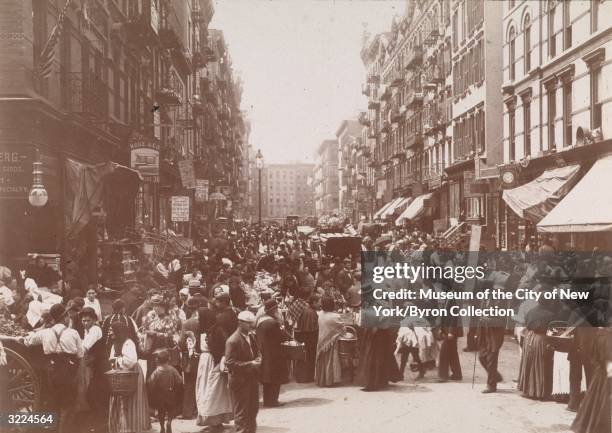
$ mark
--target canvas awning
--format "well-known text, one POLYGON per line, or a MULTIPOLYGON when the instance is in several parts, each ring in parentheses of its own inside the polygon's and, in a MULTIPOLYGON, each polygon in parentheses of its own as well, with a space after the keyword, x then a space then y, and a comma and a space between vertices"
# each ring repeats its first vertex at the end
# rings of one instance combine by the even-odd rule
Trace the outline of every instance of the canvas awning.
POLYGON ((575 185, 580 167, 579 165, 571 165, 563 167, 547 170, 538 177, 530 182, 513 189, 504 190, 503 194, 503 198, 507 205, 518 215, 522 218, 537 223, 549 213, 570 190, 575 185))
POLYGON ((425 201, 432 197, 433 193, 429 193, 418 196, 414 199, 406 208, 395 221, 395 225, 401 225, 407 220, 415 220, 419 218, 424 215, 425 209, 425 201))
POLYGON ((380 216, 394 203, 400 199, 401 198, 396 198, 387 203, 378 210, 374 215, 373 219, 379 219, 383 218, 380 216))
POLYGON ((612 184, 612 154, 598 160, 588 172, 551 212, 536 225, 539 232, 589 232, 612 231, 612 195, 609 188, 612 184))
POLYGON ((397 199, 385 210, 384 210, 380 217, 381 219, 385 219, 388 217, 393 216, 393 214, 399 210, 409 202, 410 198, 403 198, 401 197, 397 199))

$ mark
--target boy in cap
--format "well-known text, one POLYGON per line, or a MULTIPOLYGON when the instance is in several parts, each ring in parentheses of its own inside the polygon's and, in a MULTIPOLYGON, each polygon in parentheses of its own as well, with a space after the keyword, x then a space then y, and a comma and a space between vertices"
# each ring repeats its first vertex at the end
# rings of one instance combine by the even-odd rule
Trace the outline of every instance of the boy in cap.
POLYGON ((163 349, 155 352, 157 360, 157 366, 147 381, 147 388, 151 407, 157 410, 157 414, 160 425, 160 433, 172 433, 172 428, 171 424, 174 417, 178 415, 180 409, 178 404, 181 402, 183 389, 182 378, 176 369, 169 364, 169 354, 167 350, 163 349))

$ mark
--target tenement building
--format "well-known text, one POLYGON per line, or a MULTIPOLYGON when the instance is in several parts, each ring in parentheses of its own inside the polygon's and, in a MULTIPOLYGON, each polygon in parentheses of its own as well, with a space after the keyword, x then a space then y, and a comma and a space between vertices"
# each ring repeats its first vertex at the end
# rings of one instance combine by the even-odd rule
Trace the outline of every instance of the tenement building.
POLYGON ((612 2, 596 1, 507 1, 503 3, 503 164, 500 168, 504 202, 498 223, 499 247, 510 249, 521 248, 531 237, 548 233, 559 233, 554 239, 561 244, 570 243, 573 247, 602 238, 601 227, 580 212, 593 206, 591 215, 597 214, 596 206, 600 197, 609 195, 610 176, 609 165, 602 155, 612 150, 610 139, 612 132, 612 90, 604 78, 612 74, 612 28, 605 18, 612 16, 612 2))

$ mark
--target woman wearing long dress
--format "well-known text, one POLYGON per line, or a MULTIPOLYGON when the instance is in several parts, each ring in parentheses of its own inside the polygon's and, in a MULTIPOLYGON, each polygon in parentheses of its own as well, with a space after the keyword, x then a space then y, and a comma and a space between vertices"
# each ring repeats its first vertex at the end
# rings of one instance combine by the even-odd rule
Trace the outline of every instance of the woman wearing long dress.
POLYGON ((357 371, 357 383, 361 386, 363 391, 376 391, 382 389, 387 386, 389 382, 399 382, 402 378, 394 355, 396 343, 396 330, 389 325, 384 319, 375 317, 366 320, 367 326, 364 326, 362 332, 362 341, 359 346, 360 347, 359 364, 357 371))
POLYGON ((137 390, 131 395, 124 397, 111 395, 109 406, 109 433, 141 433, 151 429, 148 404, 143 373, 138 362, 136 344, 128 336, 128 328, 123 322, 115 322, 111 326, 115 338, 109 359, 115 369, 131 370, 138 373, 137 390))
POLYGON ((611 392, 612 374, 612 328, 597 328, 597 332, 593 349, 592 359, 594 367, 593 376, 571 428, 575 433, 609 433, 612 429, 611 402, 612 396, 611 392))
POLYGON ((199 308, 198 313, 200 328, 199 344, 201 352, 196 380, 196 402, 198 413, 197 426, 208 426, 214 429, 223 429, 223 424, 233 420, 233 409, 229 393, 227 374, 222 371, 223 366, 221 361, 223 357, 225 344, 222 329, 215 324, 215 313, 207 308, 199 308))
POLYGON ((549 347, 546 340, 546 332, 548 324, 554 317, 552 312, 548 310, 545 305, 539 304, 527 313, 525 317, 526 325, 528 331, 524 338, 523 347, 519 371, 519 379, 517 388, 524 397, 535 399, 544 400, 550 398, 552 392, 553 372, 553 359, 554 353, 549 347))
POLYGON ((335 299, 329 296, 325 296, 321 302, 322 313, 319 318, 319 329, 315 367, 315 381, 318 386, 333 386, 341 381, 341 363, 337 341, 341 334, 343 333, 344 327, 339 314, 335 312, 335 299))

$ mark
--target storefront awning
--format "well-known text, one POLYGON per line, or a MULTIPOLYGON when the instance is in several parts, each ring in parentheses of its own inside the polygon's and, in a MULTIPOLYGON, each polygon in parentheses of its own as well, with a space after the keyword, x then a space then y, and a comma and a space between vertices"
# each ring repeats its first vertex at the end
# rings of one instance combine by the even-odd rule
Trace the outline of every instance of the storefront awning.
POLYGON ((379 219, 383 218, 380 216, 393 204, 400 199, 398 198, 396 198, 387 203, 378 210, 374 215, 373 219, 379 219))
POLYGON ((547 170, 534 180, 528 183, 513 189, 504 190, 503 194, 503 198, 507 205, 520 217, 531 221, 537 223, 550 212, 571 189, 577 180, 577 176, 580 166, 578 165, 572 165, 563 167, 547 170))
POLYGON ((432 197, 433 193, 428 193, 419 196, 414 199, 401 214, 396 220, 395 223, 397 225, 401 225, 407 220, 415 220, 419 218, 424 215, 425 209, 425 201, 432 197))
POLYGON ((612 184, 612 154, 598 160, 588 172, 553 210, 537 224, 537 230, 541 232, 589 232, 612 231, 612 195, 609 188, 612 184))
POLYGON ((393 216, 393 214, 399 210, 401 210, 410 200, 410 198, 403 198, 401 197, 397 199, 385 210, 384 210, 380 217, 382 219, 393 216))

